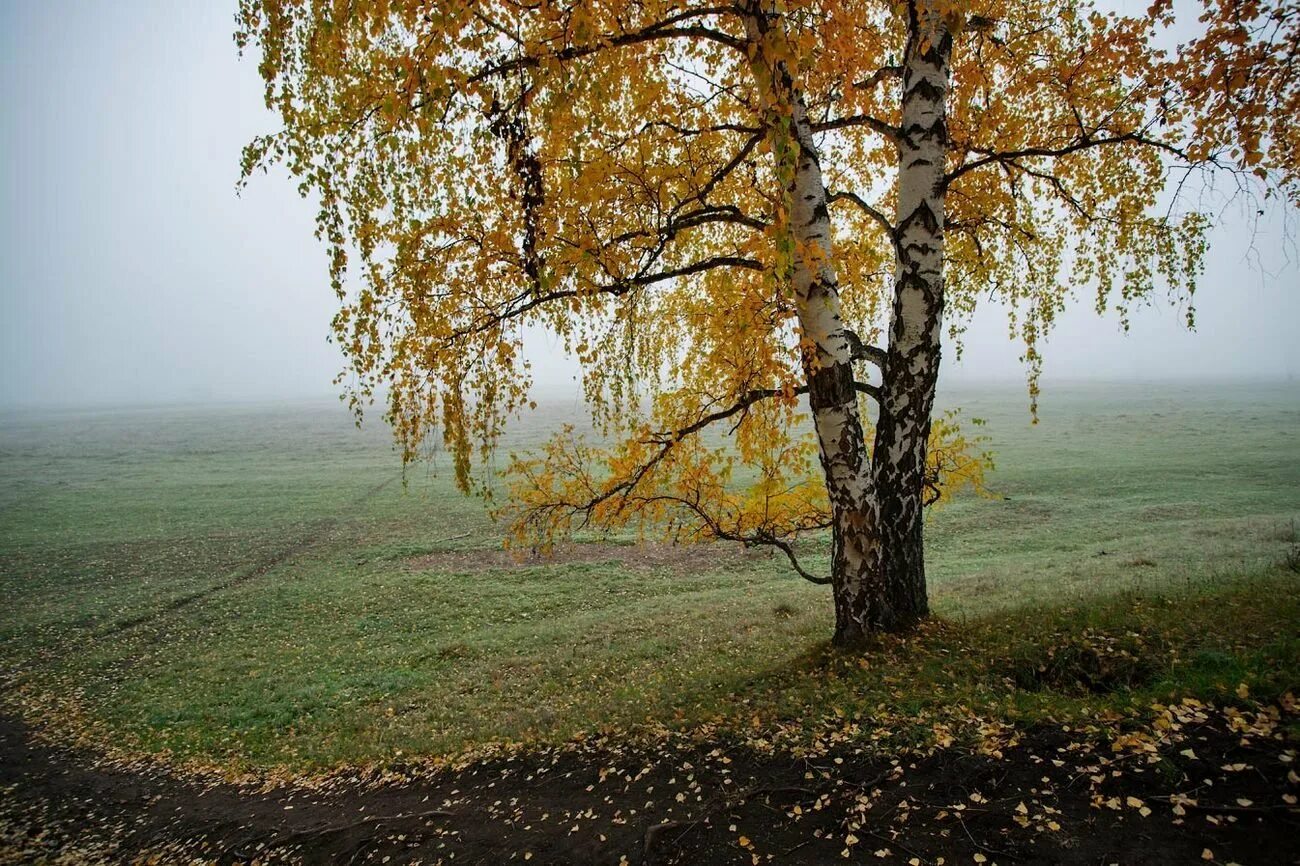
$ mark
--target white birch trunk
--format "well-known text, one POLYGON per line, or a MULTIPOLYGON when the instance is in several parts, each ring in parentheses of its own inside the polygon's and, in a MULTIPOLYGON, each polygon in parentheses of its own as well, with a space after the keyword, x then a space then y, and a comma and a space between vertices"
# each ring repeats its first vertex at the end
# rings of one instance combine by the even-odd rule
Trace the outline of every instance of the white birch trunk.
POLYGON ((905 627, 928 613, 922 538, 924 473, 939 362, 943 306, 944 178, 948 145, 946 114, 952 41, 938 13, 920 0, 909 2, 909 36, 903 64, 898 194, 896 220, 897 260, 894 301, 871 470, 880 546, 875 551, 885 595, 878 626, 891 629, 905 627))
MULTIPOLYGON (((783 66, 767 70, 790 121, 788 131, 776 127, 774 134, 792 137, 794 148, 793 177, 790 188, 790 226, 796 245, 792 276, 794 301, 805 349, 803 360, 809 391, 809 400, 834 521, 834 545, 832 581, 836 610, 836 644, 860 643, 870 629, 869 614, 880 588, 870 569, 877 537, 873 527, 867 454, 854 381, 850 343, 843 323, 833 255, 827 193, 803 100, 783 66)), ((749 21, 751 39, 758 41, 771 20, 764 11, 756 11, 749 21)))

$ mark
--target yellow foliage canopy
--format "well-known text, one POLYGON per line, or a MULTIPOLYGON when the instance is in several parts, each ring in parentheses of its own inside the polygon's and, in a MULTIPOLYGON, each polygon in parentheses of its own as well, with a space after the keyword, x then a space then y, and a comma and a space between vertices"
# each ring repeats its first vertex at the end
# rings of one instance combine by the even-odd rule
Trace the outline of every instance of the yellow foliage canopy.
MULTIPOLYGON (((569 435, 512 464, 515 513, 546 540, 576 519, 607 527, 651 523, 686 535, 778 541, 828 524, 826 494, 798 406, 807 386, 787 273, 797 250, 787 223, 786 138, 763 75, 786 68, 811 117, 831 203, 836 270, 846 322, 868 343, 879 342, 891 302, 894 251, 887 223, 895 197, 900 72, 910 4, 875 0, 787 0, 769 5, 783 26, 755 40, 743 21, 748 6, 670 0, 551 2, 376 0, 241 0, 237 41, 259 48, 268 104, 283 118, 283 130, 254 140, 245 153, 244 171, 282 161, 321 204, 317 231, 330 247, 333 284, 342 304, 333 329, 350 362, 343 378, 356 407, 386 389, 388 416, 409 460, 432 429, 441 430, 462 487, 474 487, 474 456, 491 453, 508 418, 530 405, 525 327, 550 328, 582 365, 584 393, 611 448, 597 449, 569 435), (705 433, 714 421, 735 433, 729 441, 705 433)), ((944 291, 954 337, 983 298, 1005 302, 1034 380, 1040 340, 1073 291, 1093 292, 1097 308, 1124 311, 1162 287, 1191 299, 1210 219, 1171 195, 1170 185, 1209 167, 1296 198, 1300 143, 1296 130, 1296 9, 1285 4, 1206 1, 1203 37, 1172 57, 1150 47, 1172 16, 1167 0, 1134 17, 1103 14, 1077 0, 914 0, 940 12, 954 38, 948 124, 944 291)), ((961 485, 980 486, 986 461, 949 418, 932 424, 929 475, 940 498, 961 485)))

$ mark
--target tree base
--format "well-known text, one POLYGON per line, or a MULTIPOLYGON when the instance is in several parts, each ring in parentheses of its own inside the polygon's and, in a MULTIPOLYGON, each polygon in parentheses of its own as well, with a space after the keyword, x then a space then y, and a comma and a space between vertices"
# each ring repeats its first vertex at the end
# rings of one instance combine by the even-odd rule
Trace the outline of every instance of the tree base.
POLYGON ((928 616, 928 611, 905 616, 894 615, 866 626, 857 620, 850 618, 846 621, 842 619, 838 622, 831 642, 835 648, 850 650, 867 648, 872 642, 873 637, 883 634, 896 634, 910 632, 920 625, 928 616))

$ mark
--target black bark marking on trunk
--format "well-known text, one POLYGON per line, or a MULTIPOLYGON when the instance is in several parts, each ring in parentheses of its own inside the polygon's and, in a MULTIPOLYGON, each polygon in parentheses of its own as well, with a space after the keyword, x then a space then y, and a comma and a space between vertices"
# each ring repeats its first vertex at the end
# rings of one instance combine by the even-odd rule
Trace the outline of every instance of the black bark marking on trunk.
POLYGON ((908 84, 905 88, 905 97, 910 98, 917 98, 929 101, 933 101, 943 98, 943 90, 931 82, 927 79, 923 78, 908 84))
MULTIPOLYGON (((900 234, 904 234, 913 225, 919 223, 922 229, 930 234, 935 234, 940 228, 940 218, 936 215, 927 202, 923 201, 920 205, 903 219, 899 224, 900 234)), ((906 262, 903 264, 912 264, 906 262)))
POLYGON ((947 129, 945 120, 941 119, 930 125, 925 125, 917 123, 906 126, 902 130, 902 137, 908 145, 915 147, 918 139, 937 139, 941 141, 947 141, 947 129))
POLYGON ((840 406, 857 398, 851 365, 838 363, 814 370, 808 374, 810 408, 814 411, 840 406))

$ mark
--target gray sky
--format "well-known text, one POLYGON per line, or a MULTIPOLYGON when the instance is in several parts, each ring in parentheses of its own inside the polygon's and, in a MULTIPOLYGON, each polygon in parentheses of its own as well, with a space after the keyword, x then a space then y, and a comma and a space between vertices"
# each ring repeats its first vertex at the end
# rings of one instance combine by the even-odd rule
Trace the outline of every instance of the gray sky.
MULTIPOLYGON (((201 399, 268 399, 328 395, 342 359, 326 338, 335 303, 327 284, 325 254, 312 235, 312 209, 284 176, 259 177, 240 198, 234 192, 240 149, 254 134, 274 129, 275 119, 261 108, 261 85, 252 60, 238 60, 231 37, 234 3, 217 0, 0 0, 0 154, 3 158, 0 250, 0 403, 132 403, 201 399)), ((1185 332, 1178 311, 1166 304, 1141 312, 1126 337, 1114 319, 1098 319, 1086 298, 1072 308, 1046 346, 1048 379, 1281 378, 1300 373, 1300 278, 1294 256, 1296 213, 1271 212, 1250 244, 1248 221, 1230 208, 1223 216, 1198 299, 1198 332, 1185 332)), ((948 382, 1020 377, 1019 346, 1007 339, 1003 314, 989 306, 976 317, 962 365, 948 364, 948 382)), ((533 339, 545 385, 568 381, 573 367, 546 350, 544 335, 533 339)))

